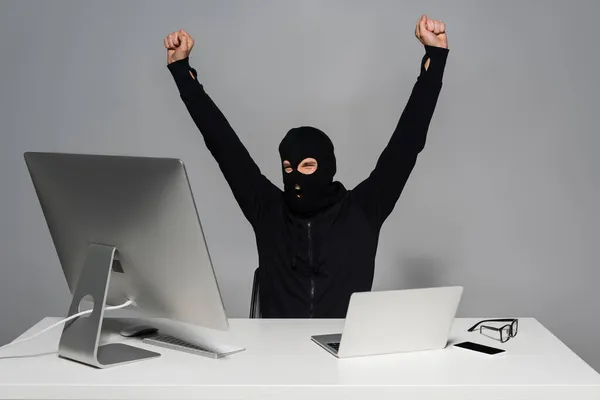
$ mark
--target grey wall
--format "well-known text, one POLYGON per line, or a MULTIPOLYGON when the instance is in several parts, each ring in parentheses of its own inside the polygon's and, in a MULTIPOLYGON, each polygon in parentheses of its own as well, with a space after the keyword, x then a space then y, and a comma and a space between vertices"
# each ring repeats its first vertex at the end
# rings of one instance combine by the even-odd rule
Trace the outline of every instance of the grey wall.
POLYGON ((165 64, 164 35, 183 27, 197 39, 192 61, 208 91, 219 104, 267 176, 280 183, 277 144, 289 127, 311 123, 330 133, 337 147, 340 180, 351 188, 368 174, 392 132, 416 77, 423 50, 414 37, 414 24, 422 12, 446 21, 451 51, 440 101, 431 126, 428 144, 394 213, 383 228, 378 256, 375 289, 386 289, 451 284, 466 286, 459 316, 535 316, 596 369, 600 369, 599 277, 600 195, 597 118, 600 59, 597 50, 597 2, 484 1, 267 1, 145 2, 1 1, 0 5, 0 225, 0 342, 6 342, 46 315, 63 315, 69 302, 68 290, 21 155, 25 151, 55 151, 181 157, 187 164, 230 317, 247 315, 252 272, 257 262, 253 235, 180 99, 165 64))

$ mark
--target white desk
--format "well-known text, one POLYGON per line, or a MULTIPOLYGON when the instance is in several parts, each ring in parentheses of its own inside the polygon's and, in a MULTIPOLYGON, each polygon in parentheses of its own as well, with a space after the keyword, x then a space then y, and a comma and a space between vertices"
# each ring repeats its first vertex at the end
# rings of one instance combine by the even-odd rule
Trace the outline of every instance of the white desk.
MULTIPOLYGON (((29 342, 0 351, 0 399, 265 399, 352 399, 356 398, 389 399, 499 400, 504 399, 600 399, 600 375, 584 362, 535 319, 525 318, 519 320, 519 335, 503 345, 476 332, 470 334, 465 330, 478 319, 456 319, 452 330, 451 343, 468 339, 508 350, 502 355, 490 356, 450 346, 443 350, 338 360, 313 343, 308 338, 314 334, 339 332, 344 322, 339 320, 232 320, 228 337, 237 344, 245 346, 247 350, 225 359, 214 360, 142 344, 137 345, 160 352, 163 356, 152 360, 101 370, 58 358, 56 352, 61 329, 56 329, 29 342), (10 358, 6 357, 24 354, 40 354, 44 355, 10 358)), ((24 334, 30 336, 58 319, 47 317, 24 334)), ((140 339, 126 339, 130 342, 140 339)))

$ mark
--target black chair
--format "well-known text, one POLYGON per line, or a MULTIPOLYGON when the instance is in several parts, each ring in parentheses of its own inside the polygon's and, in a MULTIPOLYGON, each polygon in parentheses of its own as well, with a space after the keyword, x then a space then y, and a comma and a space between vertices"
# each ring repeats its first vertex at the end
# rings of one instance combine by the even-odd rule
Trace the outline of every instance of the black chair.
POLYGON ((253 319, 257 318, 261 318, 260 308, 259 293, 259 285, 258 280, 259 268, 256 268, 254 273, 252 289, 250 308, 249 318, 253 319))

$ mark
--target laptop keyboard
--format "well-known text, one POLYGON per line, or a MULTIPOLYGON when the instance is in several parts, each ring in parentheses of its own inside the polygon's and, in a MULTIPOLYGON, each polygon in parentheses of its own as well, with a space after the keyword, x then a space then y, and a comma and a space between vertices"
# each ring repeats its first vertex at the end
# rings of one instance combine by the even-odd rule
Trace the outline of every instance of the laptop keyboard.
POLYGON ((336 351, 336 352, 339 351, 340 342, 331 342, 326 344, 328 345, 328 346, 336 351))

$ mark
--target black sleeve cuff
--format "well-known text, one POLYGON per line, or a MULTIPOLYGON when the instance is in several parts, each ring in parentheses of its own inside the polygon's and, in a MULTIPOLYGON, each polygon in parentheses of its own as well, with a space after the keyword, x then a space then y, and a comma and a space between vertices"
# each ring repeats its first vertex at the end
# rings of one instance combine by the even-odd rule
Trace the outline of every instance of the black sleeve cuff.
POLYGON ((421 64, 421 70, 420 79, 425 79, 431 82, 440 82, 442 81, 449 50, 444 48, 425 45, 425 54, 422 59, 421 64), (425 64, 428 58, 431 60, 427 71, 425 68, 425 64))
POLYGON ((198 84, 197 78, 197 74, 196 70, 189 65, 189 57, 179 60, 167 65, 168 68, 171 73, 178 88, 180 92, 184 92, 188 90, 198 84), (194 74, 194 79, 190 74, 190 70, 194 74))

